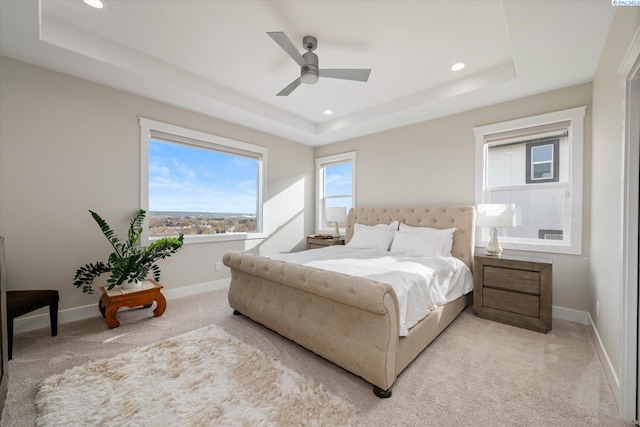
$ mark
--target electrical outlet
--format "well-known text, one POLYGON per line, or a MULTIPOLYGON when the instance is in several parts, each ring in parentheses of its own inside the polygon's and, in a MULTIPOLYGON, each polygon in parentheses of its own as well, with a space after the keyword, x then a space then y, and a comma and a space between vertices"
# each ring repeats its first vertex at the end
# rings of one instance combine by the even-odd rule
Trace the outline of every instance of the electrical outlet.
POLYGON ((598 300, 596 303, 596 316, 599 317, 600 313, 600 305, 598 300))
POLYGON ((215 270, 217 271, 221 270, 221 262, 216 262, 215 265, 215 270))

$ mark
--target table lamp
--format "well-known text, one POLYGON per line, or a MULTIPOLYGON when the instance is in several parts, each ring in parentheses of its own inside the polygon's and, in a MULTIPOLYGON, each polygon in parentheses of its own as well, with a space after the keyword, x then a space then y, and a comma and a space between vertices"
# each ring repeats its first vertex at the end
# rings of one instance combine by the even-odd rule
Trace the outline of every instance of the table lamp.
POLYGON ((341 222, 346 222, 346 207, 328 207, 327 209, 326 218, 327 222, 334 222, 335 226, 334 235, 333 234, 334 239, 340 239, 339 224, 341 222))
POLYGON ((477 215, 476 226, 483 227, 491 227, 490 240, 486 249, 487 255, 494 256, 501 256, 502 250, 498 240, 497 227, 503 227, 512 228, 516 226, 515 204, 479 204, 477 207, 477 215))

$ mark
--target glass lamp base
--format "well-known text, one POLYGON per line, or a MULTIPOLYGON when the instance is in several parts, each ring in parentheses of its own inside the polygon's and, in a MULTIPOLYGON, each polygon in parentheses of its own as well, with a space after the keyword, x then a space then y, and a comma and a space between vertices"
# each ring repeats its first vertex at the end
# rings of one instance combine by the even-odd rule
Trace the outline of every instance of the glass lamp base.
POLYGON ((503 250, 500 245, 498 240, 497 229, 496 227, 492 227, 490 241, 486 247, 486 251, 487 255, 491 256, 495 256, 497 257, 501 256, 503 250))

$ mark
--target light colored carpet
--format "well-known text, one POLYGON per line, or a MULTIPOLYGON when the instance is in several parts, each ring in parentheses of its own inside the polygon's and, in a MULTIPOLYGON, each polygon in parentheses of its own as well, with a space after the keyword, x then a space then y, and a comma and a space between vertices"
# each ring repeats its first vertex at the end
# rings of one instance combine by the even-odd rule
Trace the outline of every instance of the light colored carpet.
POLYGON ((100 425, 137 426, 267 425, 280 426, 317 425, 352 426, 355 422, 355 410, 352 405, 329 393, 318 383, 307 379, 259 351, 231 336, 214 325, 203 328, 107 359, 100 359, 49 377, 43 383, 36 397, 38 411, 37 426, 100 425))
POLYGON ((325 389, 356 407, 359 426, 372 426, 626 426, 618 417, 618 409, 586 326, 554 319, 553 330, 546 335, 478 318, 468 308, 399 376, 390 399, 381 400, 374 396, 370 384, 242 316, 233 316, 228 304, 225 289, 185 298, 168 301, 167 310, 161 317, 151 317, 151 309, 137 309, 119 313, 120 327, 110 331, 101 317, 60 325, 58 337, 51 337, 47 329, 25 333, 14 337, 14 359, 9 362, 9 389, 2 422, 3 426, 34 426, 36 421, 35 397, 39 384, 48 377, 92 360, 116 357, 130 350, 215 323, 240 340, 275 358, 284 365, 323 385, 325 389))

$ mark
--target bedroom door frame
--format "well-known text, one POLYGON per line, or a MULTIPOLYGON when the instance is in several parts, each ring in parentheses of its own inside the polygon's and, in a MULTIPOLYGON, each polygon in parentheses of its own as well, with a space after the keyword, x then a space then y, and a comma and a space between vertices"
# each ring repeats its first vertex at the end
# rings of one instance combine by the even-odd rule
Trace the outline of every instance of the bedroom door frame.
POLYGON ((623 273, 622 311, 622 356, 620 378, 620 410, 622 418, 628 421, 637 421, 640 415, 639 370, 639 341, 640 321, 638 310, 640 303, 639 247, 640 189, 640 53, 640 42, 637 36, 628 52, 636 54, 627 55, 620 68, 620 72, 628 65, 625 82, 625 127, 624 172, 623 273))

